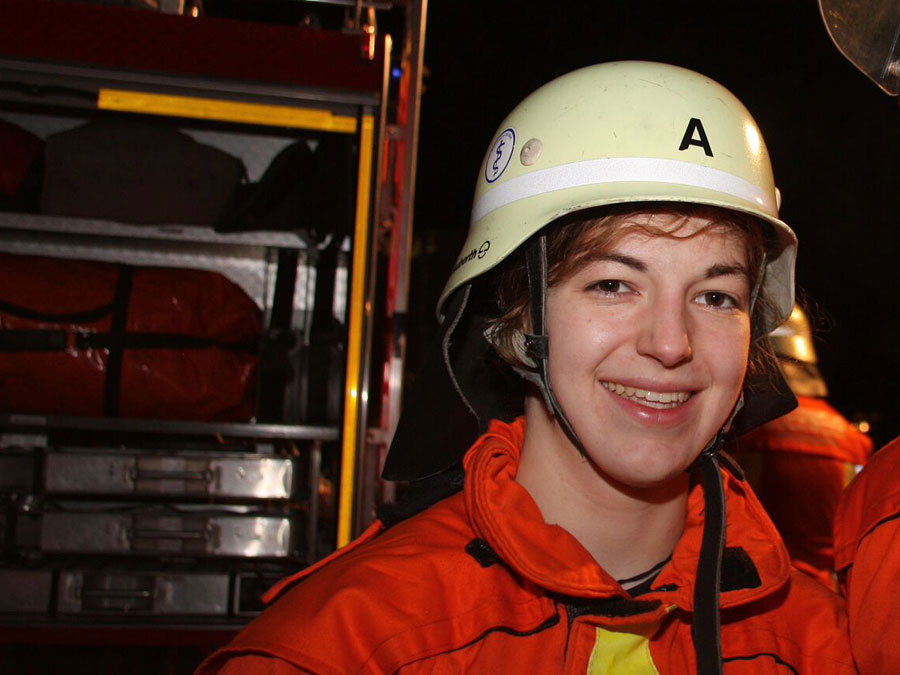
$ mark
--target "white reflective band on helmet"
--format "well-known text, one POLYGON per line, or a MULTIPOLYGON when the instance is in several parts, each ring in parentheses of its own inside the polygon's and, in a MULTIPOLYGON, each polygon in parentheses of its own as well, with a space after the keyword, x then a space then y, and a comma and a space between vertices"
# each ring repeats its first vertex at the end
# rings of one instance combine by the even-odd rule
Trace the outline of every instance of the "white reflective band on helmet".
POLYGON ((756 185, 737 176, 715 169, 681 161, 656 158, 610 158, 566 164, 537 171, 514 178, 491 189, 480 197, 473 206, 471 220, 473 224, 496 209, 527 198, 554 191, 570 188, 613 183, 638 182, 667 183, 709 189, 752 203, 777 218, 777 208, 768 195, 756 185))

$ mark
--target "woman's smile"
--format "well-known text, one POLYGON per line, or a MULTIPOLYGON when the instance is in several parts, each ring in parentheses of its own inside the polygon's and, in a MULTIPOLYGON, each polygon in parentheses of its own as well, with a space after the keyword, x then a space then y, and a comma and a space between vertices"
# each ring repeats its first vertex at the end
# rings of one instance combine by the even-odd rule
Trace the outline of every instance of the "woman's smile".
POLYGON ((669 409, 676 408, 685 403, 692 394, 688 391, 655 391, 643 389, 607 381, 601 383, 605 388, 623 398, 637 404, 656 409, 669 409))

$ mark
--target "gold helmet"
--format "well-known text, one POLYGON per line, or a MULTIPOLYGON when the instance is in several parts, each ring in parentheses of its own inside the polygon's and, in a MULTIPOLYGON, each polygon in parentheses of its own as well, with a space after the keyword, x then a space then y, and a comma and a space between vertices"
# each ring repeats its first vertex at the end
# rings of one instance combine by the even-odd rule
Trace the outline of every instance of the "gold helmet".
POLYGON ((827 386, 818 369, 818 360, 814 347, 810 325, 805 313, 799 306, 795 306, 789 318, 770 333, 769 338, 786 380, 794 393, 798 395, 823 398, 828 394, 827 386))

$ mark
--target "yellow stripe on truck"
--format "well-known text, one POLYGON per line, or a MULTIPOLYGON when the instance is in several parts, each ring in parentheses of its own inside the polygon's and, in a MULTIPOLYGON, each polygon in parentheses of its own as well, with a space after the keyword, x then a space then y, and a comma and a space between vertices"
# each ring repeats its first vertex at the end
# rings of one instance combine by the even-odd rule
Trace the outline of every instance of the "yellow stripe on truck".
POLYGON ((335 114, 328 110, 322 109, 252 103, 188 96, 169 95, 113 89, 100 89, 97 104, 99 109, 200 119, 326 131, 351 134, 356 132, 357 122, 355 117, 335 114))

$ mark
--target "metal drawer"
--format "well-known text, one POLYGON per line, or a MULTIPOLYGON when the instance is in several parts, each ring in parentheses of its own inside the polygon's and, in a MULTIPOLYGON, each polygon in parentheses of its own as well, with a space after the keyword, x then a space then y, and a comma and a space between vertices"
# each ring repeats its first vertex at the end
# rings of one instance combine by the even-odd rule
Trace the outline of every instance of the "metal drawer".
POLYGON ((40 550, 46 553, 62 554, 174 555, 196 557, 258 557, 279 558, 292 556, 294 546, 296 525, 293 519, 283 516, 210 513, 162 514, 158 512, 131 513, 111 512, 49 512, 41 515, 40 550))
POLYGON ((120 572, 61 571, 59 577, 57 608, 60 614, 81 614, 174 615, 191 615, 220 616, 227 615, 230 583, 228 573, 120 572))
POLYGON ((289 499, 292 493, 295 477, 293 460, 249 455, 204 455, 113 452, 49 451, 45 459, 45 473, 44 486, 47 493, 104 495, 191 496, 260 499, 289 499))

